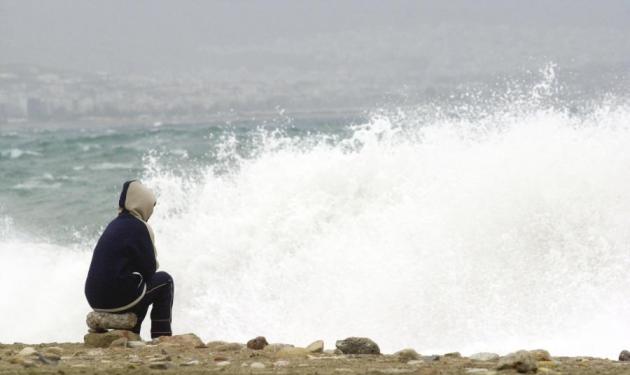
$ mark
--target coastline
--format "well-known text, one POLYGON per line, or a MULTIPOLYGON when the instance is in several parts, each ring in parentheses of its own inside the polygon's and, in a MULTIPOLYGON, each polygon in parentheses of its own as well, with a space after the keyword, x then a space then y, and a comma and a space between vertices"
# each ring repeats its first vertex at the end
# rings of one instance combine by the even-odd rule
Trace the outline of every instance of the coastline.
POLYGON ((335 349, 334 344, 317 341, 305 348, 300 348, 285 344, 272 344, 254 348, 254 339, 247 344, 213 341, 205 344, 194 334, 186 334, 167 339, 148 342, 116 340, 108 347, 92 347, 82 343, 0 344, 0 374, 28 373, 45 374, 84 374, 88 373, 111 374, 145 374, 149 373, 188 374, 223 373, 272 374, 333 374, 337 375, 368 374, 464 374, 497 375, 523 373, 558 374, 630 374, 630 362, 615 361, 608 359, 589 357, 556 357, 543 350, 517 352, 516 360, 509 355, 501 357, 492 353, 479 353, 466 358, 458 353, 438 354, 419 354, 410 348, 394 353, 370 354, 353 354, 343 353, 338 342, 335 349), (528 357, 517 362, 519 355, 528 357))

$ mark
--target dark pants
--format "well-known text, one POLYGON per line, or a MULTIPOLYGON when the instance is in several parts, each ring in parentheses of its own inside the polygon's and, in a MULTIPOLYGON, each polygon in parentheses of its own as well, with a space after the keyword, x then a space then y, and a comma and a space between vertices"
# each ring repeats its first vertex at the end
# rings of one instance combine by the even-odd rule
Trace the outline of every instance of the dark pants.
POLYGON ((172 335, 171 327, 172 315, 172 309, 174 294, 174 285, 172 277, 164 271, 160 271, 155 273, 151 279, 147 281, 147 287, 146 294, 140 302, 125 312, 132 312, 136 314, 138 319, 136 325, 131 331, 140 334, 141 326, 150 305, 152 305, 151 316, 151 337, 154 338, 161 336, 168 336, 172 335))

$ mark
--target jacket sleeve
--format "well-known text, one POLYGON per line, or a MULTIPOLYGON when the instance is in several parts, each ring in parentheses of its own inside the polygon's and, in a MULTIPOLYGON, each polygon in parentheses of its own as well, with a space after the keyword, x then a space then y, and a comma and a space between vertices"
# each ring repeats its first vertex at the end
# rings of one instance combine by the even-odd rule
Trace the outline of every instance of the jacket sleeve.
POLYGON ((157 267, 157 262, 155 257, 155 253, 151 239, 146 228, 143 224, 138 230, 138 234, 134 238, 131 245, 135 266, 140 274, 141 274, 145 281, 148 281, 156 271, 157 267))

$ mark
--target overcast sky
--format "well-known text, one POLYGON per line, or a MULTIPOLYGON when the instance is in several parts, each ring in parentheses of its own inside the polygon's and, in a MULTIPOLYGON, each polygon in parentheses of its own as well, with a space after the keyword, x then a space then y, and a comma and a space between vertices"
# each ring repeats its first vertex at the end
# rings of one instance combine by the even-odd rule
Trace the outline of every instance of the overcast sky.
POLYGON ((456 75, 460 73, 468 76, 538 67, 546 61, 554 61, 563 66, 575 69, 629 65, 630 59, 630 1, 552 0, 387 1, 360 0, 302 1, 291 0, 275 1, 91 0, 0 0, 0 63, 25 63, 81 71, 107 71, 117 73, 162 73, 211 74, 216 71, 233 70, 249 78, 275 70, 290 70, 299 74, 354 74, 386 80, 456 75))

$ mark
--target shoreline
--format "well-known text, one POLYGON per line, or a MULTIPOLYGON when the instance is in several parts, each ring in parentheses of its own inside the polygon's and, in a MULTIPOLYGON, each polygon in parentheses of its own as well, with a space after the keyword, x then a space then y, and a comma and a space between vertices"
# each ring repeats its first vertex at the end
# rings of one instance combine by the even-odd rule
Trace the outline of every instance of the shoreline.
POLYGON ((542 349, 517 352, 502 356, 492 353, 478 353, 463 357, 458 353, 434 354, 418 353, 412 349, 402 349, 395 353, 381 353, 377 344, 367 338, 349 338, 332 343, 325 343, 320 340, 302 348, 287 344, 270 344, 262 337, 250 340, 247 344, 218 341, 203 342, 194 334, 177 335, 169 338, 162 338, 146 342, 133 340, 128 331, 111 331, 107 334, 88 334, 85 341, 91 344, 80 343, 0 344, 0 374, 29 373, 56 374, 84 374, 88 373, 111 374, 145 374, 149 373, 190 374, 220 373, 275 374, 330 374, 341 375, 364 374, 465 374, 496 375, 526 373, 552 374, 630 374, 630 362, 583 356, 555 356, 542 349), (101 342, 87 339, 91 335, 100 338, 111 336, 108 340, 101 342))

